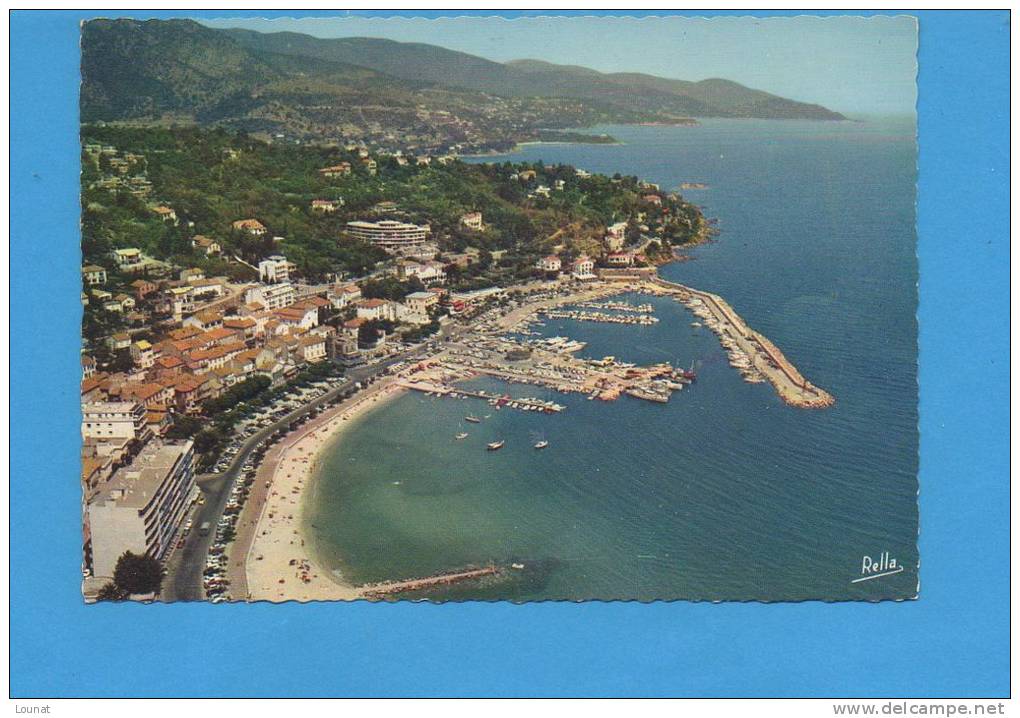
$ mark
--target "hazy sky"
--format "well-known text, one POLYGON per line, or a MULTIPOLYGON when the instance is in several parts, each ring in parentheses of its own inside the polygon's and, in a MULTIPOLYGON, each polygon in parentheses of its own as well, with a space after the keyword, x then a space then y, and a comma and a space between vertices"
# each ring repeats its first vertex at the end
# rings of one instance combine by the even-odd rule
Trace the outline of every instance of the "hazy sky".
POLYGON ((578 17, 505 19, 489 17, 466 17, 433 19, 348 16, 292 19, 229 18, 200 20, 211 27, 243 27, 263 32, 293 31, 321 37, 365 36, 434 44, 500 61, 530 57, 557 63, 582 65, 601 71, 635 71, 692 81, 719 76, 796 100, 814 102, 848 114, 913 114, 916 98, 916 21, 908 16, 755 18, 751 17, 692 18, 682 17, 648 18, 578 17))

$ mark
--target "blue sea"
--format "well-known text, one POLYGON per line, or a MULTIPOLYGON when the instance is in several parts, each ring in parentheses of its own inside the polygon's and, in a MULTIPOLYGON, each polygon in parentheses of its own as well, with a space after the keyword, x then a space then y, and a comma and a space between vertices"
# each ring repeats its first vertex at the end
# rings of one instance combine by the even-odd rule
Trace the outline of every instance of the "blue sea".
MULTIPOLYGON (((768 384, 749 385, 729 366, 714 334, 690 325, 694 318, 672 300, 654 299, 659 324, 647 327, 550 320, 543 332, 589 342, 582 355, 644 363, 668 361, 697 367, 698 381, 664 406, 626 397, 610 403, 547 393, 568 408, 558 416, 493 410, 482 402, 406 395, 371 412, 334 444, 308 501, 311 536, 328 566, 357 582, 412 577, 492 560, 524 564, 509 580, 446 589, 417 598, 446 599, 827 600, 911 598, 918 590, 917 274, 915 226, 916 145, 913 119, 831 123, 791 121, 707 120, 695 127, 602 126, 591 131, 612 133, 622 145, 530 144, 516 153, 473 161, 523 160, 570 164, 593 172, 633 174, 671 190, 686 182, 707 183, 708 189, 681 192, 719 222, 716 241, 692 250, 693 260, 661 268, 664 277, 722 294, 750 325, 772 339, 810 381, 837 397, 834 408, 811 411, 784 406, 768 384), (904 570, 861 582, 864 557, 879 561, 904 570), (503 451, 485 452, 484 442, 505 438, 503 451), (492 416, 478 425, 463 422, 468 413, 492 416), (551 444, 540 452, 531 447, 540 437, 551 444)), ((521 396, 543 395, 542 390, 479 379, 472 384, 521 396)))

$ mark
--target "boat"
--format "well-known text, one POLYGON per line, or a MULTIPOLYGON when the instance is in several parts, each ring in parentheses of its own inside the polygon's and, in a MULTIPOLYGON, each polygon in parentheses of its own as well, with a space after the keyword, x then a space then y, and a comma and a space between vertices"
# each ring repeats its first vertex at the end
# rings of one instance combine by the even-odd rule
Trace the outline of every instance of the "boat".
POLYGON ((459 433, 454 437, 458 440, 461 440, 468 437, 468 433, 464 432, 459 433))
POLYGON ((496 442, 491 442, 487 444, 487 451, 496 451, 502 448, 505 444, 505 440, 501 440, 496 442))
POLYGON ((546 448, 549 444, 549 442, 545 440, 542 440, 538 442, 534 445, 535 450, 536 449, 542 449, 546 448))
POLYGON ((472 423, 481 423, 481 419, 472 415, 469 415, 465 417, 465 421, 472 423))
POLYGON ((694 321, 696 322, 692 322, 690 326, 695 328, 699 328, 703 326, 701 322, 694 321))

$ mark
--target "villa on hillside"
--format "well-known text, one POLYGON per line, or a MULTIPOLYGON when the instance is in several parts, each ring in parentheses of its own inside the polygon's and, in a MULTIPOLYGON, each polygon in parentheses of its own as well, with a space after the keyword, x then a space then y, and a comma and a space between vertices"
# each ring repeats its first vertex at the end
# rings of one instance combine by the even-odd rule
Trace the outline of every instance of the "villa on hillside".
POLYGON ((251 218, 234 221, 231 227, 236 231, 245 232, 254 236, 264 236, 267 232, 266 227, 256 219, 251 218))

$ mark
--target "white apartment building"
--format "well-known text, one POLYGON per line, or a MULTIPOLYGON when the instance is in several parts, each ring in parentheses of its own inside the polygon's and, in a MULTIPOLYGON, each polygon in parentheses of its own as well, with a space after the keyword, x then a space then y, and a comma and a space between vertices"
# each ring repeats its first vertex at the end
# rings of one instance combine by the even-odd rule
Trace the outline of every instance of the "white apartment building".
POLYGON ((423 262, 419 262, 410 260, 406 260, 399 263, 397 267, 397 274, 400 279, 405 280, 411 277, 416 277, 426 285, 441 284, 446 282, 447 276, 445 265, 441 262, 430 260, 423 262))
POLYGON ((616 223, 607 227, 605 237, 607 247, 610 251, 615 252, 620 250, 624 246, 627 226, 627 221, 616 223))
POLYGON ((245 294, 245 303, 252 303, 257 302, 263 304, 268 310, 276 310, 292 304, 295 300, 295 288, 289 283, 278 283, 280 284, 262 285, 249 288, 245 294))
POLYGON ((367 299, 357 302, 357 316, 359 319, 372 320, 384 320, 397 321, 397 304, 388 300, 378 299, 367 299))
POLYGON ((562 265, 561 259, 557 256, 553 255, 549 255, 539 260, 536 267, 547 273, 557 273, 561 271, 562 265))
POLYGON ((428 309, 439 304, 439 295, 433 292, 424 291, 426 292, 414 292, 407 295, 404 299, 404 305, 410 313, 415 315, 420 320, 428 321, 428 309))
POLYGON ((362 295, 361 289, 354 283, 343 285, 333 285, 327 292, 327 297, 334 309, 340 310, 361 299, 362 295))
POLYGON ((354 238, 368 241, 389 251, 397 251, 412 248, 424 244, 430 231, 429 225, 418 225, 391 220, 381 220, 376 222, 358 221, 347 222, 346 229, 347 234, 354 238))
POLYGON ((193 442, 189 440, 179 444, 152 442, 144 448, 131 464, 116 471, 87 506, 87 519, 91 538, 92 572, 95 577, 112 577, 118 558, 127 551, 148 555, 161 560, 169 554, 184 518, 194 486, 193 465, 193 442))
POLYGON ((144 256, 140 250, 136 248, 125 248, 123 249, 115 249, 113 252, 113 258, 120 268, 129 271, 142 266, 144 263, 144 256))
POLYGON ((150 342, 146 340, 137 340, 131 346, 130 351, 133 362, 141 369, 149 369, 154 365, 156 357, 156 351, 150 342))
POLYGON ((480 231, 484 228, 482 212, 475 211, 462 215, 460 219, 461 224, 467 228, 480 231))
POLYGON ((260 281, 268 283, 274 283, 289 282, 291 278, 291 273, 297 268, 294 264, 290 262, 283 255, 273 255, 261 261, 258 266, 259 269, 260 281))
POLYGON ((81 407, 83 417, 81 427, 82 439, 115 440, 146 440, 150 434, 146 421, 147 414, 145 406, 137 402, 124 401, 122 402, 95 402, 83 403, 81 407))
POLYGON ((96 265, 87 265, 82 267, 82 275, 84 283, 93 286, 107 283, 107 273, 104 267, 96 265))
POLYGON ((189 285, 186 286, 174 287, 168 290, 168 295, 171 311, 174 317, 177 321, 181 321, 185 314, 189 314, 194 311, 194 289, 189 285))
POLYGON ((590 279, 595 277, 594 270, 595 265, 593 260, 585 255, 582 255, 572 262, 571 269, 572 276, 577 279, 590 279))

